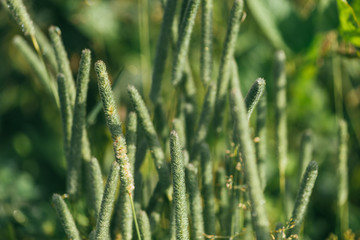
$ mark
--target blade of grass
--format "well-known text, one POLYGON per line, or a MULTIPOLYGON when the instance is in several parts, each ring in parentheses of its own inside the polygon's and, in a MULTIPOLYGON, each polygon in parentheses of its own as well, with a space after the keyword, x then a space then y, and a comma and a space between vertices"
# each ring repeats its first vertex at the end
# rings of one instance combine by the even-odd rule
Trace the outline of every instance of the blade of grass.
POLYGON ((173 60, 172 71, 172 81, 173 85, 177 85, 180 81, 184 69, 186 58, 188 52, 191 35, 195 21, 195 19, 200 1, 201 0, 189 0, 187 6, 183 19, 181 21, 181 27, 180 27, 178 39, 174 56, 173 60))
POLYGON ((287 237, 297 238, 300 231, 300 228, 305 218, 306 209, 308 205, 310 198, 318 173, 318 165, 316 161, 311 161, 308 165, 304 174, 302 178, 301 184, 298 192, 290 221, 292 227, 285 232, 287 237))
POLYGON ((304 173, 307 166, 312 159, 312 153, 313 149, 312 142, 312 133, 310 129, 307 129, 303 134, 301 140, 300 152, 299 159, 299 184, 301 183, 301 178, 304 173))
POLYGON ((54 81, 50 75, 48 75, 45 65, 41 63, 41 61, 39 58, 24 39, 23 38, 19 36, 15 36, 13 41, 16 47, 17 47, 31 67, 35 74, 38 78, 40 82, 50 94, 51 94, 55 101, 58 106, 59 104, 59 98, 57 90, 57 87, 54 81))
POLYGON ((176 132, 172 131, 170 135, 170 141, 171 163, 171 169, 173 177, 173 199, 175 207, 176 234, 176 240, 184 240, 189 239, 188 224, 187 212, 187 208, 185 184, 185 172, 183 160, 183 156, 178 136, 176 132))
POLYGON ((216 219, 215 210, 215 197, 214 192, 213 173, 213 169, 212 164, 209 147, 205 142, 201 146, 201 166, 202 188, 201 192, 204 201, 203 214, 205 234, 210 235, 214 235, 216 232, 216 227, 215 223, 216 219))
POLYGON ((212 53, 213 31, 213 0, 201 0, 202 7, 201 22, 201 45, 200 68, 200 74, 203 85, 205 86, 211 81, 212 75, 212 53))
POLYGON ((206 137, 208 133, 208 129, 211 122, 214 110, 215 101, 216 93, 216 86, 213 82, 213 84, 210 84, 207 90, 204 100, 200 117, 193 142, 191 150, 191 161, 195 161, 199 152, 200 148, 200 145, 204 142, 206 137))
POLYGON ((69 92, 70 101, 72 106, 74 106, 76 93, 75 92, 75 85, 69 62, 68 57, 61 38, 61 32, 59 28, 55 26, 51 26, 49 29, 49 33, 52 44, 55 52, 58 68, 58 73, 60 73, 64 74, 66 82, 66 85, 69 92))
POLYGON ((347 168, 348 160, 348 145, 349 137, 347 124, 345 120, 342 119, 339 121, 338 138, 339 143, 338 148, 338 158, 337 177, 338 181, 337 192, 338 222, 340 223, 340 229, 339 236, 347 231, 349 227, 349 221, 348 198, 348 191, 349 193, 348 184, 348 166, 347 168))
POLYGON ((262 190, 264 190, 266 186, 266 162, 265 164, 267 157, 267 132, 266 128, 267 110, 266 92, 264 92, 264 96, 260 99, 257 109, 257 113, 255 137, 256 141, 255 142, 256 153, 258 165, 259 174, 262 188, 262 190))
POLYGON ((190 223, 191 235, 191 239, 203 239, 204 228, 203 213, 202 207, 200 203, 201 203, 201 197, 198 184, 198 171, 196 167, 192 164, 191 163, 186 166, 185 170, 186 186, 187 189, 189 194, 190 212, 191 219, 190 223))
POLYGON ((140 95, 134 86, 129 86, 128 91, 131 101, 140 120, 141 125, 145 132, 145 136, 153 158, 155 163, 155 165, 159 175, 159 180, 163 191, 167 191, 170 185, 170 179, 168 167, 166 163, 165 155, 161 147, 159 140, 152 122, 145 104, 140 95))
POLYGON ((222 131, 221 127, 224 113, 224 107, 226 99, 226 94, 227 94, 231 70, 230 66, 231 64, 231 60, 233 57, 237 36, 240 28, 241 18, 243 14, 243 0, 234 0, 229 19, 227 27, 227 32, 222 51, 220 65, 217 82, 217 89, 215 110, 216 116, 214 120, 215 125, 215 129, 218 133, 222 131))
POLYGON ((92 157, 90 161, 86 162, 87 179, 88 183, 87 190, 88 188, 89 203, 90 209, 94 209, 94 216, 95 222, 97 222, 99 214, 104 190, 103 181, 101 170, 98 160, 94 157, 92 157))
POLYGON ((255 108, 260 100, 265 91, 266 83, 264 79, 260 78, 256 79, 253 85, 252 85, 245 98, 245 103, 247 110, 248 119, 250 119, 252 113, 255 108))
POLYGON ((110 222, 115 200, 115 194, 118 182, 119 181, 120 165, 117 161, 114 161, 111 167, 110 173, 107 180, 102 199, 101 204, 100 210, 96 225, 95 239, 99 240, 106 239, 110 239, 110 222))
POLYGON ((165 67, 168 51, 168 46, 171 40, 171 29, 174 21, 175 15, 176 10, 177 0, 167 0, 166 3, 161 29, 158 40, 156 50, 156 55, 154 63, 152 78, 152 83, 150 95, 152 102, 155 103, 157 102, 161 88, 161 84, 165 67))
POLYGON ((247 113, 243 98, 240 90, 237 86, 237 84, 231 84, 230 101, 230 105, 232 109, 232 113, 237 143, 240 145, 240 150, 242 158, 244 162, 245 175, 248 188, 251 205, 252 219, 253 225, 257 239, 270 239, 269 224, 265 208, 265 199, 261 187, 259 175, 256 160, 254 144, 250 134, 250 129, 248 124, 247 113))
POLYGON ((278 51, 275 55, 274 74, 275 88, 276 104, 275 108, 276 120, 275 124, 276 134, 276 148, 277 153, 279 168, 280 189, 280 193, 282 201, 282 205, 284 208, 284 217, 288 218, 287 208, 286 193, 286 177, 287 155, 287 150, 288 144, 287 139, 287 126, 286 103, 286 86, 287 84, 285 72, 285 53, 282 51, 278 51))
POLYGON ((82 51, 82 52, 77 80, 76 97, 73 115, 73 118, 71 134, 70 151, 68 164, 67 187, 67 192, 71 198, 75 198, 79 197, 80 190, 82 157, 83 130, 84 128, 86 116, 86 104, 87 94, 89 79, 91 59, 91 54, 90 50, 86 49, 82 51))
POLYGON ((65 202, 62 197, 58 194, 53 194, 52 198, 52 202, 55 208, 58 217, 63 227, 65 232, 68 239, 80 240, 82 239, 77 228, 74 220, 65 202))

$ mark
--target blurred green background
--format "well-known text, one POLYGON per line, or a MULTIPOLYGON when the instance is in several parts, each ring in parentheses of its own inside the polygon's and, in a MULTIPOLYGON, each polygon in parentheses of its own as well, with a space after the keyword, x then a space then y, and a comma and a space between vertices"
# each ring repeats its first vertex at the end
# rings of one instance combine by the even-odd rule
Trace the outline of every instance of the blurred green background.
MULTIPOLYGON (((336 117, 344 117, 349 124, 349 192, 350 228, 360 236, 360 127, 360 62, 356 42, 347 39, 340 25, 338 8, 336 0, 258 0, 257 12, 245 5, 246 18, 242 24, 236 47, 235 56, 239 69, 242 89, 245 94, 257 76, 267 79, 269 149, 268 170, 268 185, 265 191, 270 219, 273 227, 278 220, 279 200, 277 163, 275 158, 274 121, 273 57, 276 48, 284 48, 287 54, 288 110, 289 163, 287 171, 290 197, 294 199, 297 191, 297 167, 301 134, 307 129, 311 129, 314 137, 314 158, 320 165, 319 174, 309 207, 304 230, 309 239, 324 239, 331 233, 338 233, 336 197, 337 135, 336 117)), ((64 234, 50 203, 52 193, 64 193, 66 171, 63 150, 60 114, 54 102, 13 43, 13 39, 16 34, 22 35, 21 30, 12 19, 4 4, 0 4, 0 231, 0 239, 65 239, 64 234)), ((79 58, 82 48, 91 48, 93 60, 104 60, 113 79, 120 77, 120 102, 123 107, 127 104, 126 86, 129 82, 141 89, 147 101, 150 89, 152 64, 162 17, 161 0, 90 0, 86 1, 66 0, 23 0, 35 23, 46 33, 49 25, 56 25, 60 27, 73 72, 77 72, 79 58)), ((110 140, 102 112, 97 118, 96 124, 89 126, 89 136, 93 153, 100 161, 104 175, 107 175, 112 158, 110 140)), ((231 0, 214 1, 214 80, 216 79, 222 45, 226 31, 227 18, 232 4, 231 0)), ((200 14, 198 14, 191 42, 189 57, 201 100, 204 92, 199 79, 200 37, 200 14)), ((89 113, 99 100, 95 75, 92 69, 87 106, 89 113)), ((162 95, 171 99, 169 90, 174 89, 169 82, 170 71, 166 70, 162 95)), ((360 5, 359 1, 348 1, 354 8, 360 5)), ((167 68, 171 68, 170 60, 167 68)), ((225 149, 220 158, 225 154, 225 149)))

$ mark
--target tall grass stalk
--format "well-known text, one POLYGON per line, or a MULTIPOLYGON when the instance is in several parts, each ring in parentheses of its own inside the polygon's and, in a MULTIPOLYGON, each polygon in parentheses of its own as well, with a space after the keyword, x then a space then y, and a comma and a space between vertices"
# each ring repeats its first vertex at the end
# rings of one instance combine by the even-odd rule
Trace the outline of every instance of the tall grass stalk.
POLYGON ((107 125, 108 125, 112 137, 113 143, 113 147, 116 160, 119 162, 121 170, 120 177, 125 187, 128 194, 131 195, 134 188, 134 182, 129 160, 127 154, 126 141, 122 133, 121 123, 117 109, 111 89, 110 83, 107 72, 105 64, 101 61, 97 61, 95 64, 95 70, 97 75, 98 81, 98 85, 100 94, 103 104, 104 111, 107 125))
POLYGON ((195 19, 200 1, 201 0, 189 0, 183 17, 181 20, 178 38, 175 52, 173 60, 172 71, 172 82, 175 86, 180 82, 184 68, 184 66, 189 47, 192 32, 195 21, 195 19))
POLYGON ((338 124, 339 124, 338 133, 338 155, 337 178, 338 183, 337 188, 337 193, 338 221, 340 226, 340 230, 339 235, 343 234, 349 227, 349 221, 348 198, 348 166, 347 168, 348 160, 348 141, 349 137, 347 124, 345 120, 341 119, 338 124))
POLYGON ((312 133, 310 129, 307 129, 303 134, 301 140, 300 152, 299 159, 299 184, 301 183, 301 178, 304 173, 306 168, 308 164, 312 159, 313 146, 312 141, 312 133))
POLYGON ((55 208, 58 217, 63 227, 65 232, 68 239, 80 240, 82 239, 79 232, 77 228, 74 220, 67 206, 67 205, 63 199, 59 194, 53 194, 52 198, 52 202, 55 208))
POLYGON ((43 65, 41 61, 39 58, 31 48, 27 42, 21 37, 19 36, 15 36, 13 41, 15 45, 19 50, 29 64, 32 69, 42 85, 43 85, 46 90, 51 94, 55 101, 58 106, 59 104, 59 100, 55 82, 54 81, 52 77, 48 75, 47 70, 44 64, 43 65))
POLYGON ((67 188, 67 193, 73 198, 77 198, 80 193, 80 186, 82 159, 82 154, 83 132, 84 126, 86 122, 86 104, 87 94, 89 79, 91 60, 91 54, 90 50, 86 49, 82 51, 77 79, 76 95, 75 106, 74 106, 72 127, 71 134, 70 150, 68 163, 67 188))
POLYGON ((186 188, 189 194, 190 215, 191 217, 190 225, 191 233, 191 239, 203 239, 204 228, 203 213, 201 202, 201 196, 198 184, 198 170, 193 164, 189 163, 186 167, 185 170, 186 184, 186 188))
POLYGON ((138 220, 141 237, 142 240, 151 240, 151 231, 149 219, 145 211, 140 211, 138 215, 138 220))
POLYGON ((308 165, 304 174, 302 178, 301 184, 296 198, 295 203, 290 221, 292 226, 286 232, 286 236, 296 238, 299 234, 301 226, 305 218, 306 209, 308 205, 310 198, 318 173, 318 165, 316 161, 311 161, 308 165))
POLYGON ((265 80, 261 78, 259 78, 255 80, 255 81, 248 92, 245 98, 245 103, 247 111, 248 118, 249 120, 252 114, 252 113, 259 102, 265 90, 266 84, 265 80))
POLYGON ((177 0, 168 0, 165 7, 161 29, 158 40, 157 44, 154 64, 153 68, 152 81, 150 96, 153 102, 156 103, 161 89, 161 84, 165 67, 168 51, 169 53, 169 44, 171 40, 171 36, 172 32, 171 31, 175 16, 176 8, 177 4, 177 0))
POLYGON ((57 71, 57 64, 56 59, 55 52, 50 42, 47 37, 38 26, 35 25, 35 32, 36 38, 40 47, 41 52, 44 57, 44 58, 46 61, 56 73, 57 71))
POLYGON ((183 160, 183 155, 177 133, 173 130, 170 135, 170 141, 171 163, 171 169, 173 177, 173 200, 175 208, 176 236, 176 240, 185 240, 189 239, 188 224, 187 212, 187 208, 185 180, 185 170, 183 160))
POLYGON ((97 218, 96 228, 95 239, 98 240, 106 239, 110 239, 110 222, 115 200, 115 194, 118 182, 119 181, 120 165, 117 161, 114 161, 111 167, 111 169, 107 180, 102 199, 101 206, 98 219, 97 218))
POLYGON ((102 101, 107 124, 109 128, 112 137, 115 156, 116 160, 119 164, 121 169, 120 174, 121 185, 127 193, 130 200, 132 210, 133 214, 133 217, 138 234, 139 239, 140 237, 135 212, 133 204, 133 198, 132 198, 134 187, 134 180, 131 167, 127 153, 126 141, 122 133, 121 123, 119 117, 111 88, 109 79, 105 64, 101 61, 97 61, 95 64, 95 70, 97 75, 98 81, 98 85, 100 94, 102 101))
POLYGON ((87 178, 86 178, 88 183, 87 190, 88 188, 89 203, 90 209, 94 210, 94 216, 95 222, 97 222, 100 210, 102 198, 104 190, 103 181, 101 170, 98 160, 94 157, 92 157, 90 161, 85 163, 86 164, 87 178))
POLYGON ((213 25, 213 0, 201 0, 201 5, 202 9, 201 16, 201 44, 200 67, 200 74, 203 85, 205 86, 211 81, 212 77, 212 59, 213 25))
POLYGON ((37 53, 40 60, 41 64, 45 66, 45 65, 39 45, 36 38, 36 34, 34 25, 24 5, 22 0, 6 0, 7 5, 10 11, 10 12, 17 23, 21 28, 21 29, 25 36, 30 36, 30 38, 37 53))
POLYGON ((73 111, 71 108, 68 89, 66 86, 66 82, 65 78, 63 74, 58 74, 57 78, 58 86, 58 93, 60 101, 60 110, 62 121, 63 137, 65 157, 66 157, 67 163, 69 166, 70 153, 70 149, 71 133, 73 117, 73 111))
POLYGON ((251 204, 252 220, 253 225, 257 239, 270 239, 269 230, 269 224, 265 208, 265 201, 261 186, 257 165, 254 145, 250 133, 247 117, 246 109, 241 92, 239 88, 233 88, 237 84, 231 84, 230 101, 234 123, 237 144, 240 144, 241 154, 244 163, 246 180, 248 187, 250 200, 251 204))
POLYGON ((200 117, 197 127, 194 139, 191 150, 192 151, 191 158, 192 162, 196 159, 200 149, 200 145, 204 142, 206 137, 208 133, 208 129, 211 122, 214 110, 215 101, 216 93, 216 85, 214 84, 210 84, 207 90, 204 100, 200 117))
MULTIPOLYGON (((133 238, 133 232, 132 209, 130 199, 127 195, 126 187, 121 184, 118 199, 116 206, 115 213, 115 221, 114 219, 115 227, 115 231, 119 226, 121 235, 124 240, 133 238)), ((136 113, 130 112, 127 118, 126 131, 127 151, 131 169, 132 174, 134 175, 134 167, 136 148, 137 118, 136 113)))
POLYGON ((275 56, 274 73, 276 104, 275 108, 276 120, 275 126, 276 130, 276 139, 277 155, 279 167, 280 187, 280 193, 282 201, 282 206, 284 206, 284 215, 286 219, 288 216, 287 210, 286 189, 286 177, 287 155, 287 149, 288 145, 287 138, 287 126, 286 103, 286 87, 285 60, 285 53, 282 51, 278 51, 275 56))
POLYGON ((161 186, 163 191, 165 191, 169 188, 170 184, 170 179, 168 167, 166 163, 165 155, 162 149, 156 132, 152 122, 145 104, 140 95, 134 86, 129 86, 128 91, 131 101, 138 116, 142 127, 144 131, 148 146, 150 148, 152 156, 154 160, 156 168, 158 172, 161 186))
POLYGON ((75 92, 75 85, 68 58, 66 51, 61 38, 61 29, 55 26, 51 26, 49 29, 49 33, 52 44, 55 52, 58 68, 58 73, 63 73, 66 81, 66 88, 68 89, 69 93, 70 100, 71 106, 74 106, 76 93, 75 92))
POLYGON ((266 129, 267 109, 266 90, 263 97, 261 98, 257 107, 257 116, 256 120, 255 141, 256 154, 258 162, 258 167, 261 184, 263 190, 263 192, 265 188, 267 183, 266 180, 266 161, 268 157, 267 156, 267 131, 266 129))
POLYGON ((201 192, 203 199, 204 203, 203 212, 204 225, 205 233, 209 235, 214 235, 216 228, 215 222, 216 218, 215 211, 215 196, 214 192, 213 173, 213 169, 212 164, 209 147, 205 142, 201 146, 201 166, 202 188, 201 192))
POLYGON ((235 46, 235 44, 240 27, 241 19, 242 14, 243 16, 243 0, 234 0, 229 19, 227 27, 227 32, 222 51, 221 58, 220 66, 217 81, 217 87, 216 104, 215 109, 216 117, 214 121, 216 131, 218 132, 222 131, 221 127, 224 113, 224 108, 226 100, 226 96, 228 89, 229 82, 231 70, 231 61, 233 57, 235 46))

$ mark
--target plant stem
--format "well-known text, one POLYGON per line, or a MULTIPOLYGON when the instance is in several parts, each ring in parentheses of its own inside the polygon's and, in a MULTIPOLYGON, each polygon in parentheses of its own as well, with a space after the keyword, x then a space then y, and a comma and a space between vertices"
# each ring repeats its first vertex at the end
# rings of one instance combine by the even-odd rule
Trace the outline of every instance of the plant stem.
POLYGON ((265 201, 261 187, 256 160, 254 144, 250 135, 250 131, 248 123, 246 109, 242 95, 240 90, 235 82, 232 86, 230 94, 230 100, 235 129, 236 139, 236 143, 240 145, 241 155, 244 162, 246 180, 248 187, 251 205, 253 227, 255 231, 257 239, 270 239, 269 228, 269 222, 266 214, 265 205, 265 201))
POLYGON ((298 192, 290 221, 291 228, 286 232, 286 236, 289 237, 297 238, 300 231, 300 228, 305 218, 306 209, 309 202, 310 198, 318 173, 318 165, 316 161, 311 161, 308 165, 302 179, 301 185, 298 192))
POLYGON ((74 220, 65 202, 62 197, 58 194, 53 194, 52 198, 52 202, 54 206, 59 219, 63 227, 65 232, 68 239, 81 240, 81 238, 79 232, 77 228, 74 220))
POLYGON ((276 86, 275 90, 276 100, 276 108, 275 106, 276 114, 276 121, 275 125, 276 131, 276 141, 278 162, 279 166, 280 188, 280 194, 282 201, 282 205, 284 208, 284 217, 288 218, 287 202, 286 197, 286 177, 287 155, 287 148, 288 144, 287 139, 287 126, 286 103, 286 88, 285 61, 285 54, 282 50, 275 53, 274 78, 276 86))
POLYGON ((173 195, 173 199, 175 207, 176 234, 176 240, 185 240, 189 239, 188 225, 187 210, 186 194, 185 185, 185 173, 183 160, 183 156, 178 136, 176 132, 172 131, 170 135, 171 167, 173 178, 173 189, 174 187, 173 195))
POLYGON ((218 133, 222 131, 221 127, 224 113, 224 107, 226 99, 226 95, 228 91, 228 88, 231 70, 230 65, 234 54, 235 44, 240 27, 241 19, 242 14, 243 16, 243 0, 234 0, 229 19, 227 27, 227 31, 222 52, 220 65, 217 82, 217 90, 215 110, 216 116, 214 120, 215 125, 215 129, 218 133))
POLYGON ((200 69, 200 73, 202 82, 205 87, 211 80, 212 76, 212 53, 213 31, 213 0, 201 0, 202 4, 201 27, 201 46, 200 69))
POLYGON ((173 85, 177 85, 180 81, 184 69, 186 58, 188 51, 192 32, 195 21, 195 19, 200 1, 201 0, 189 0, 187 6, 184 16, 182 20, 180 29, 179 30, 179 34, 172 67, 172 81, 173 85))
POLYGON ((82 52, 77 80, 76 97, 73 115, 70 149, 67 182, 67 191, 71 198, 76 198, 80 195, 80 191, 82 156, 83 131, 86 121, 86 103, 91 61, 91 54, 90 50, 86 49, 82 51, 82 52))

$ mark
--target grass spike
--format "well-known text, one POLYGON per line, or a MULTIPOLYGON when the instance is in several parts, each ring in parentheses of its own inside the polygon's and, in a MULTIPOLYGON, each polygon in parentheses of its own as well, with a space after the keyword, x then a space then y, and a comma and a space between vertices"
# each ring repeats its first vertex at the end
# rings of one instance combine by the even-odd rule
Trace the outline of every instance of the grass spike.
POLYGON ((213 31, 213 0, 201 0, 202 7, 201 22, 201 45, 200 68, 200 73, 202 82, 205 87, 211 80, 212 76, 212 53, 213 31))
POLYGON ((256 154, 258 162, 258 167, 262 190, 264 190, 266 186, 266 159, 268 158, 267 153, 267 132, 266 125, 267 113, 267 109, 266 92, 264 92, 264 96, 259 100, 259 103, 257 109, 256 127, 255 136, 259 139, 255 142, 256 154))
POLYGON ((177 133, 173 130, 170 135, 170 141, 171 163, 171 169, 173 177, 173 199, 175 207, 176 236, 176 240, 185 240, 189 239, 188 225, 187 210, 186 194, 185 185, 185 172, 183 160, 183 154, 181 150, 180 142, 177 133))
POLYGON ((195 19, 200 1, 201 0, 189 0, 187 6, 184 16, 182 20, 180 29, 178 39, 174 56, 173 60, 172 71, 172 81, 173 85, 177 85, 180 82, 185 66, 186 57, 188 52, 191 36, 191 35, 195 21, 195 19))
POLYGON ((49 33, 52 44, 55 52, 58 68, 58 73, 60 73, 64 74, 67 88, 68 88, 70 99, 72 106, 74 105, 76 93, 75 92, 75 85, 68 58, 66 51, 61 38, 61 29, 55 26, 51 26, 49 29, 49 33))
POLYGON ((340 233, 344 233, 349 227, 349 221, 348 198, 348 166, 347 168, 348 160, 348 143, 349 137, 347 124, 345 120, 341 119, 340 121, 339 119, 338 138, 339 143, 338 148, 338 163, 337 172, 338 184, 337 188, 338 194, 337 198, 338 216, 338 222, 340 222, 340 233))
POLYGON ((270 239, 269 228, 269 223, 266 212, 265 205, 265 201, 261 186, 256 160, 254 144, 250 135, 250 131, 247 116, 247 112, 241 92, 236 83, 231 84, 230 101, 234 123, 237 144, 239 144, 242 158, 244 162, 244 166, 246 181, 248 185, 249 194, 251 205, 251 213, 254 230, 256 234, 257 239, 270 239))
POLYGON ((177 0, 167 0, 166 3, 161 29, 157 45, 152 77, 152 84, 151 89, 150 96, 153 102, 156 103, 161 89, 161 84, 165 67, 167 56, 168 50, 168 46, 171 41, 171 31, 175 16, 176 8, 177 4, 177 0))
POLYGON ((185 70, 183 74, 184 90, 184 101, 185 99, 184 108, 185 122, 186 132, 187 142, 190 143, 193 138, 195 131, 194 124, 197 120, 197 116, 198 111, 197 106, 198 106, 197 99, 196 86, 194 81, 189 63, 186 60, 185 66, 185 70))
POLYGON ((134 172, 135 157, 136 150, 137 136, 137 116, 135 112, 130 112, 128 115, 126 127, 126 136, 128 155, 129 161, 132 167, 132 171, 134 172))
POLYGON ((299 185, 301 182, 301 178, 304 173, 306 168, 308 164, 312 159, 313 146, 312 143, 312 133, 310 129, 307 129, 303 134, 301 140, 300 152, 299 159, 299 185))
POLYGON ((201 204, 201 195, 199 190, 198 181, 198 170, 192 163, 186 165, 185 172, 186 184, 186 188, 189 194, 190 212, 191 218, 190 224, 191 234, 191 239, 203 239, 204 229, 203 212, 201 204))
POLYGON ((151 231, 149 219, 146 213, 146 212, 141 210, 138 215, 139 228, 140 228, 141 239, 146 240, 151 240, 151 231))
POLYGON ((87 94, 89 79, 91 59, 91 54, 90 50, 86 49, 82 51, 82 52, 77 80, 76 97, 74 109, 71 136, 70 151, 68 163, 67 188, 67 193, 73 198, 78 197, 80 189, 81 175, 82 156, 83 130, 86 123, 86 104, 87 94))
POLYGON ((274 75, 275 87, 276 102, 275 111, 276 119, 275 123, 276 133, 275 132, 277 151, 277 155, 279 163, 280 190, 280 192, 284 208, 284 214, 287 219, 288 214, 287 211, 287 206, 285 186, 286 186, 285 179, 286 170, 287 162, 287 150, 288 146, 287 137, 287 127, 286 104, 286 87, 285 60, 285 54, 282 50, 275 53, 274 75))
POLYGON ((141 125, 145 132, 145 136, 153 158, 159 175, 160 183, 162 186, 162 190, 164 191, 168 189, 170 185, 170 180, 169 171, 166 162, 165 155, 162 149, 156 132, 152 122, 145 104, 140 95, 134 86, 128 86, 128 92, 132 103, 139 118, 141 125))
MULTIPOLYGON (((126 186, 121 185, 119 194, 117 207, 116 212, 115 226, 119 225, 121 235, 123 240, 132 239, 133 237, 133 230, 132 211, 130 199, 127 195, 126 186)), ((136 148, 136 138, 137 118, 137 114, 131 111, 128 115, 126 127, 126 135, 128 155, 132 173, 134 176, 134 167, 136 148)))
POLYGON ((245 98, 245 103, 247 110, 248 119, 250 119, 252 113, 256 106, 260 100, 265 91, 266 83, 264 79, 263 78, 259 78, 255 80, 255 81, 248 92, 245 98))
POLYGON ((32 37, 35 36, 35 28, 33 22, 30 17, 24 5, 22 0, 6 0, 7 4, 10 11, 10 12, 17 23, 21 28, 23 32, 26 37, 28 35, 32 37))
POLYGON ((196 157, 199 152, 200 146, 202 142, 204 142, 207 135, 209 126, 211 122, 214 110, 215 101, 216 93, 216 85, 214 84, 210 84, 207 90, 206 96, 205 96, 200 117, 196 131, 194 141, 192 147, 192 162, 196 157))
POLYGON ((113 210, 115 198, 115 194, 117 186, 119 179, 120 166, 118 162, 114 161, 111 168, 106 184, 101 202, 101 206, 99 214, 96 225, 95 239, 100 240, 106 239, 110 239, 110 225, 111 215, 113 210))
POLYGON ((95 64, 95 70, 97 75, 98 81, 98 86, 100 94, 103 104, 104 113, 105 113, 106 122, 111 134, 113 142, 113 147, 115 155, 116 161, 118 161, 120 165, 121 171, 120 176, 122 184, 126 189, 128 194, 131 195, 134 188, 134 182, 128 157, 127 152, 126 141, 122 133, 121 123, 113 95, 105 64, 101 61, 97 61, 95 64))
POLYGON ((215 128, 218 133, 222 131, 221 127, 224 113, 223 109, 225 104, 226 99, 226 95, 228 91, 228 84, 229 86, 231 59, 233 58, 236 40, 240 28, 241 18, 243 14, 243 0, 235 0, 232 7, 228 24, 227 29, 226 37, 225 39, 221 57, 220 65, 217 82, 217 86, 216 105, 215 110, 216 114, 215 123, 215 128))
POLYGON ((215 197, 214 193, 213 174, 213 170, 209 147, 205 142, 201 146, 201 168, 202 184, 202 188, 201 192, 204 200, 203 216, 204 222, 205 233, 209 235, 214 235, 216 227, 215 222, 216 218, 215 211, 215 197))
POLYGON ((286 231, 286 236, 288 237, 297 235, 298 237, 300 230, 300 228, 305 218, 306 209, 309 202, 310 198, 318 173, 318 165, 316 161, 311 161, 308 165, 302 178, 301 184, 296 198, 295 203, 290 221, 290 223, 294 226, 286 231))
POLYGON ((72 127, 73 113, 71 107, 68 90, 66 87, 65 78, 63 74, 58 74, 57 78, 58 86, 58 93, 60 101, 60 109, 62 121, 63 130, 64 146, 65 154, 67 162, 68 165, 69 163, 70 151, 71 131, 72 127))
POLYGON ((77 228, 74 220, 67 206, 67 205, 63 199, 59 194, 53 194, 52 199, 52 203, 54 206, 58 217, 63 227, 65 232, 68 239, 78 240, 82 239, 77 228))
POLYGON ((15 45, 19 50, 22 54, 33 70, 35 74, 38 78, 40 82, 53 97, 57 105, 59 105, 59 101, 57 89, 56 85, 51 77, 48 75, 47 70, 44 64, 42 64, 41 59, 37 56, 33 50, 29 45, 23 38, 19 36, 15 36, 13 41, 15 45))
POLYGON ((36 38, 40 47, 41 51, 41 52, 44 57, 48 62, 52 68, 53 69, 57 72, 57 65, 55 53, 53 48, 50 42, 47 37, 38 26, 35 26, 35 30, 36 38))
MULTIPOLYGON (((222 234, 227 234, 226 229, 230 228, 229 227, 228 214, 230 206, 230 201, 229 190, 227 187, 227 178, 228 180, 227 174, 224 168, 223 167, 216 169, 215 187, 216 185, 215 191, 216 189, 216 198, 218 199, 218 203, 219 209, 217 212, 217 216, 219 220, 220 224, 220 229, 225 231, 222 231, 222 234)), ((212 235, 216 233, 216 228, 213 228, 208 230, 213 232, 214 233, 210 235, 212 235)), ((208 233, 207 223, 205 221, 205 229, 207 235, 208 233)), ((204 206, 204 214, 206 210, 204 206)), ((206 221, 205 217, 204 215, 204 220, 206 221)))
POLYGON ((186 147, 186 135, 185 130, 184 121, 178 118, 176 118, 172 121, 173 125, 173 128, 178 134, 181 146, 182 146, 182 149, 185 149, 186 147))
POLYGON ((86 163, 87 176, 88 186, 88 191, 90 206, 90 208, 94 210, 95 222, 97 221, 99 214, 104 190, 103 181, 101 170, 101 168, 98 161, 95 157, 92 157, 90 161, 86 163))

